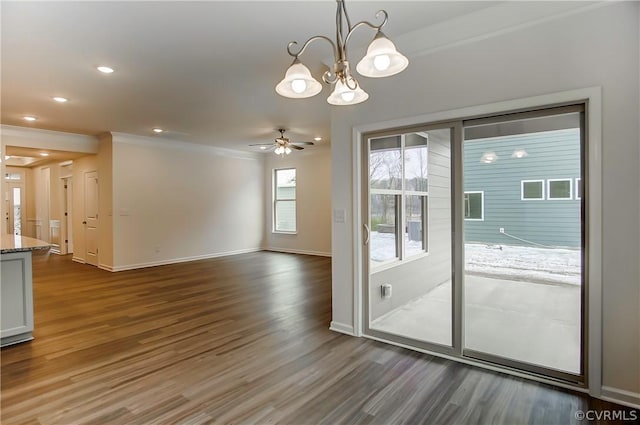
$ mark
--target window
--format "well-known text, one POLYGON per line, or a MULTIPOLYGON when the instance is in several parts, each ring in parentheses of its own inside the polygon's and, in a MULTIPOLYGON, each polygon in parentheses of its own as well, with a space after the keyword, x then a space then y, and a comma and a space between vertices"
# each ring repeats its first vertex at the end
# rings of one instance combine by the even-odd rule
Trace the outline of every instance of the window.
POLYGON ((547 199, 550 200, 569 199, 568 200, 572 199, 572 179, 549 179, 547 182, 547 192, 548 194, 547 199))
POLYGON ((544 200, 544 180, 522 180, 521 183, 521 200, 544 200))
POLYGON ((369 162, 369 220, 371 233, 370 258, 373 264, 379 264, 397 260, 402 260, 428 252, 428 160, 427 133, 409 133, 404 134, 370 139, 369 162))
POLYGON ((278 169, 274 170, 273 183, 274 214, 273 227, 273 232, 292 233, 296 233, 296 168, 289 169, 278 169))
POLYGON ((581 178, 576 178, 575 181, 575 198, 576 200, 580 200, 581 199, 582 187, 581 178))
POLYGON ((22 180, 22 175, 19 173, 5 173, 5 180, 15 181, 19 181, 22 180))
POLYGON ((484 191, 478 191, 474 192, 464 192, 464 216, 465 220, 477 220, 481 221, 484 220, 484 191))

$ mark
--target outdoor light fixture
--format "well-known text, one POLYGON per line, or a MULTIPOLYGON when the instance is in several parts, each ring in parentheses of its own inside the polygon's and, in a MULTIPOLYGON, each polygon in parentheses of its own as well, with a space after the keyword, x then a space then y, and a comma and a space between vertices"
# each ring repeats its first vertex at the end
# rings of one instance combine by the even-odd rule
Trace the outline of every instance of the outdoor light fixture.
POLYGON ((328 103, 335 105, 353 105, 367 100, 369 96, 360 86, 357 80, 353 77, 347 57, 347 44, 353 32, 361 26, 367 26, 377 31, 373 40, 369 45, 365 56, 356 66, 357 72, 362 76, 375 78, 391 76, 403 71, 408 66, 408 59, 396 50, 395 46, 384 34, 380 29, 388 22, 388 13, 384 10, 377 11, 376 18, 384 16, 382 23, 378 26, 366 21, 359 22, 352 26, 343 0, 336 0, 337 4, 336 19, 336 42, 325 36, 314 36, 308 39, 297 52, 292 51, 292 46, 297 45, 296 41, 290 42, 287 47, 288 54, 294 58, 293 62, 286 72, 284 79, 276 87, 276 92, 284 97, 295 98, 304 98, 311 97, 319 93, 322 88, 322 84, 312 76, 310 70, 300 62, 299 57, 305 50, 309 44, 316 40, 325 40, 332 46, 334 54, 334 61, 333 70, 328 70, 323 74, 322 79, 327 84, 335 85, 333 92, 327 99, 328 103), (347 31, 345 35, 345 25, 347 31))

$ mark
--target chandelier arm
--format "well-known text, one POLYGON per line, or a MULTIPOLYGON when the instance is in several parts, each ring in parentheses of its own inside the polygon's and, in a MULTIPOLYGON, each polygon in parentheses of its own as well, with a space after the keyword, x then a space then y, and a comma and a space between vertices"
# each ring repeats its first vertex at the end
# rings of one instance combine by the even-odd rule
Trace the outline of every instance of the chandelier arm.
POLYGON ((338 81, 339 77, 335 73, 330 70, 326 70, 328 71, 325 71, 322 77, 322 80, 327 84, 334 84, 338 81))
POLYGON ((358 87, 358 85, 357 81, 353 78, 345 78, 344 81, 345 86, 351 90, 355 91, 358 87), (350 81, 354 82, 353 83, 353 86, 351 86, 350 81))
POLYGON ((320 39, 325 40, 332 46, 334 52, 334 56, 338 56, 338 50, 335 44, 332 40, 325 36, 315 36, 308 39, 299 50, 298 52, 294 52, 291 50, 292 46, 297 45, 297 41, 293 41, 288 44, 287 49, 288 54, 293 57, 297 59, 299 55, 301 55, 312 42, 320 39))
POLYGON ((377 31, 381 31, 381 28, 385 26, 388 20, 388 13, 384 10, 379 10, 376 14, 376 19, 382 14, 385 16, 381 24, 375 25, 367 21, 361 21, 357 23, 352 27, 351 26, 349 32, 347 35, 344 42, 345 50, 348 41, 353 33, 357 28, 365 25, 377 31))

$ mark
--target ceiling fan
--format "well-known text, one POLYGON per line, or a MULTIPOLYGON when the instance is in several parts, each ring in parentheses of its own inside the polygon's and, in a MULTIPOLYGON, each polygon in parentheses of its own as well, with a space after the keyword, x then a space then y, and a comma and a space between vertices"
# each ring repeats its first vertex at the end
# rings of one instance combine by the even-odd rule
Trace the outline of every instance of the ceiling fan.
POLYGON ((278 129, 281 135, 277 138, 272 143, 260 144, 252 144, 248 146, 257 146, 264 150, 273 150, 275 154, 282 155, 287 155, 291 153, 293 149, 297 150, 301 150, 305 149, 300 145, 314 145, 314 142, 305 142, 301 141, 295 142, 291 142, 288 138, 284 137, 285 129, 278 129))

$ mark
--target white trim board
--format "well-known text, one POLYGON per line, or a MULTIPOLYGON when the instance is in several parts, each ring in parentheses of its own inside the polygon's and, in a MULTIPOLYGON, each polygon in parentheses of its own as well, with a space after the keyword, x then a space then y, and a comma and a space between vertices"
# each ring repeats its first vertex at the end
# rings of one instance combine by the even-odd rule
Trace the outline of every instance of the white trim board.
POLYGON ((260 251, 260 248, 249 248, 246 249, 207 254, 195 256, 176 258, 164 260, 149 262, 117 266, 99 265, 99 268, 113 272, 131 270, 166 265, 209 259, 234 255, 256 252, 260 251))
POLYGON ((329 252, 313 251, 306 250, 290 249, 283 248, 267 247, 262 249, 264 251, 271 252, 275 252, 296 254, 327 257, 331 257, 333 255, 329 252))
POLYGON ((354 334, 354 330, 352 326, 334 321, 332 321, 330 325, 329 329, 333 331, 345 334, 352 336, 356 336, 354 334))
POLYGON ((97 154, 99 143, 97 138, 93 136, 24 127, 7 125, 1 125, 0 130, 3 146, 10 146, 49 149, 84 153, 91 154, 97 154))
POLYGON ((637 409, 640 409, 640 393, 637 393, 606 386, 602 386, 602 392, 600 398, 604 400, 613 402, 630 407, 637 409))

